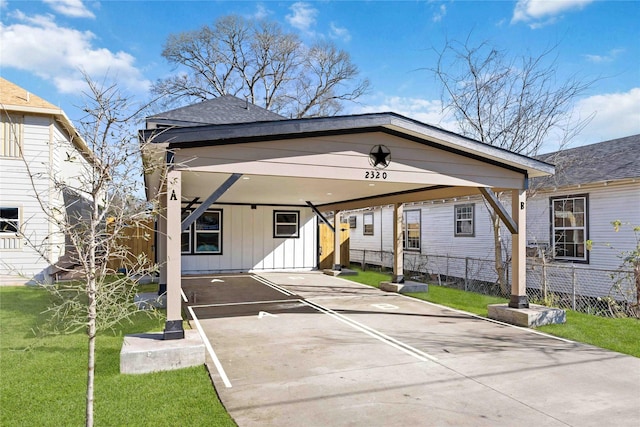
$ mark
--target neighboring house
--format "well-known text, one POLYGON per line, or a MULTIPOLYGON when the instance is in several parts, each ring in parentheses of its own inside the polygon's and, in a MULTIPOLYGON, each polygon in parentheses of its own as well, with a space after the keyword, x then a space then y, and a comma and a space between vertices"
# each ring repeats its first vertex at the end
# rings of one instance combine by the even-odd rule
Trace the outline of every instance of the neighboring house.
MULTIPOLYGON (((563 266, 570 264, 576 268, 590 271, 607 270, 601 274, 602 278, 582 287, 588 296, 606 296, 610 290, 609 271, 618 269, 621 264, 620 253, 636 247, 636 240, 629 226, 616 233, 611 223, 615 220, 640 226, 640 134, 538 156, 538 159, 556 165, 556 174, 550 177, 533 179, 530 185, 532 195, 528 198, 527 221, 527 240, 529 263, 539 262, 542 254, 551 264, 563 266), (593 241, 592 249, 588 250, 587 240, 593 241)), ((486 205, 482 197, 478 195, 429 201, 405 206, 404 248, 408 255, 419 254, 441 257, 466 257, 494 261, 494 236, 486 205)), ((370 252, 367 262, 378 263, 381 257, 375 253, 392 252, 392 207, 386 206, 342 214, 351 223, 350 244, 352 259, 357 260, 365 250, 370 252)), ((487 281, 495 281, 495 273, 486 267, 481 273, 487 281)), ((510 248, 510 235, 504 228, 502 234, 506 247, 510 248)), ((504 206, 511 206, 509 196, 502 199, 504 206)))
POLYGON ((86 145, 62 110, 47 101, 0 77, 0 285, 26 284, 50 280, 51 267, 65 252, 65 237, 42 209, 51 210, 56 207, 61 213, 72 195, 63 195, 55 187, 53 178, 73 184, 72 180, 80 175, 87 163, 85 156, 88 151, 86 145))

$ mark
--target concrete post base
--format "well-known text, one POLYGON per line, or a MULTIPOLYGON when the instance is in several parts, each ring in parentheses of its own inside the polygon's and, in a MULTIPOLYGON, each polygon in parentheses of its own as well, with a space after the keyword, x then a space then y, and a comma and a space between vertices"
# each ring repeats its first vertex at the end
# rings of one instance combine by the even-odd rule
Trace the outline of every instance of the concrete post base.
POLYGON ((334 276, 357 275, 356 271, 344 268, 339 269, 341 270, 329 269, 324 269, 323 272, 325 275, 334 276))
POLYGON ((201 365, 205 364, 205 348, 204 343, 197 330, 185 330, 185 339, 177 340, 163 340, 163 333, 148 333, 129 335, 125 336, 120 355, 120 372, 124 374, 137 374, 171 370, 201 365))
POLYGON ((561 309, 532 304, 527 308, 513 308, 508 306, 508 304, 493 304, 488 306, 488 318, 519 326, 528 327, 536 327, 551 324, 561 324, 566 322, 566 311, 561 309))
POLYGON ((404 283, 386 282, 380 282, 379 287, 382 291, 401 293, 424 292, 428 292, 428 284, 424 283, 409 281, 405 281, 404 283))

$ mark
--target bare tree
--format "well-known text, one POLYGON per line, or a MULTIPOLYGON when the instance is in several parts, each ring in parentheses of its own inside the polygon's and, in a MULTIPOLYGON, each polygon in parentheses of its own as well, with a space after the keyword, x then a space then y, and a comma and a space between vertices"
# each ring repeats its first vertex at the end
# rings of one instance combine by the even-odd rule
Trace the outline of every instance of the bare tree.
MULTIPOLYGON (((436 66, 430 70, 442 87, 441 99, 444 109, 453 115, 462 134, 478 141, 529 156, 536 156, 545 142, 552 138, 559 141, 562 148, 581 131, 591 118, 576 118, 572 116, 571 108, 578 97, 590 87, 592 82, 584 82, 574 76, 564 81, 557 81, 558 65, 553 55, 555 46, 536 56, 526 56, 510 59, 505 51, 498 50, 485 42, 473 47, 468 39, 464 42, 447 42, 442 50, 436 50, 438 58, 436 66)), ((501 289, 506 295, 509 289, 506 278, 506 267, 508 260, 503 249, 504 245, 499 216, 488 206, 493 231, 495 247, 495 266, 501 289)))
POLYGON ((265 21, 251 21, 235 15, 219 18, 212 26, 204 26, 198 30, 169 35, 161 55, 179 70, 178 74, 157 81, 151 90, 156 94, 167 95, 167 100, 174 102, 192 102, 196 100, 204 100, 228 94, 247 98, 250 102, 285 116, 294 118, 334 115, 341 111, 343 102, 356 100, 368 90, 370 81, 358 78, 359 70, 352 62, 349 54, 328 42, 317 43, 309 47, 305 46, 295 34, 285 33, 277 23, 265 21))
MULTIPOLYGON (((98 331, 112 329, 139 310, 134 301, 138 279, 155 273, 157 265, 143 254, 132 253, 131 247, 123 237, 127 228, 135 227, 151 239, 153 235, 152 215, 155 207, 137 195, 141 186, 142 168, 139 142, 133 126, 142 114, 142 109, 134 105, 131 99, 122 95, 116 85, 98 84, 85 75, 89 90, 85 94, 84 117, 77 126, 80 141, 76 141, 76 146, 84 147, 79 152, 70 150, 69 144, 61 141, 54 149, 66 151, 66 174, 54 166, 46 172, 38 172, 23 155, 26 168, 38 203, 53 227, 54 233, 63 236, 66 248, 63 261, 57 263, 61 271, 68 274, 72 280, 41 284, 53 295, 52 302, 48 308, 49 320, 43 329, 47 332, 60 333, 86 332, 88 341, 86 412, 86 426, 92 426, 94 417, 94 391, 96 336, 98 331), (59 203, 53 202, 38 190, 39 183, 46 178, 57 191, 59 203)), ((23 235, 28 244, 46 258, 50 255, 48 244, 59 239, 52 234, 43 239, 33 240, 27 235, 23 235)))

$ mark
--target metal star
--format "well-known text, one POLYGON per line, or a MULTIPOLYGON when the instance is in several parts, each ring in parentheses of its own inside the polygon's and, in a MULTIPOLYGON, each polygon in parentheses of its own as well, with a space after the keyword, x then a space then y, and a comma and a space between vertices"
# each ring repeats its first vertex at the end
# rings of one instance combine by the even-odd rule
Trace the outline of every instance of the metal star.
POLYGON ((373 166, 376 167, 380 166, 383 168, 388 167, 389 163, 388 157, 390 156, 390 151, 385 146, 379 145, 374 147, 370 153, 370 160, 373 166), (377 147, 377 151, 376 148, 377 147))

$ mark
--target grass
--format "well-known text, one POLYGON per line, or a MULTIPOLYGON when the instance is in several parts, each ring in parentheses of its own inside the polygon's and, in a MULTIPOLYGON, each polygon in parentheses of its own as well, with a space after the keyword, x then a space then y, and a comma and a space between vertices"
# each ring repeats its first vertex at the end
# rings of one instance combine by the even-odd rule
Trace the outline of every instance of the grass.
MULTIPOLYGON (((67 426, 84 424, 86 389, 87 337, 83 334, 47 336, 39 336, 34 332, 44 319, 41 313, 47 306, 49 294, 41 289, 22 287, 0 287, 0 426, 67 426)), ((119 356, 124 334, 163 330, 164 319, 152 318, 142 313, 132 319, 133 323, 124 324, 116 333, 103 333, 97 338, 95 393, 95 426, 149 425, 166 426, 182 425, 205 426, 236 426, 218 399, 204 366, 173 371, 138 375, 124 375, 119 373, 119 356)))
MULTIPOLYGON (((566 324, 548 325, 536 329, 546 333, 571 340, 585 343, 637 357, 640 357, 640 320, 631 318, 608 318, 567 310, 567 320, 566 324)), ((487 306, 491 304, 508 302, 505 298, 494 297, 430 284, 428 292, 406 294, 412 297, 451 307, 485 317, 487 316, 487 306)), ((372 286, 378 287, 379 282, 391 280, 389 274, 373 271, 365 271, 351 267, 358 272, 357 276, 344 276, 353 281, 372 286)))

